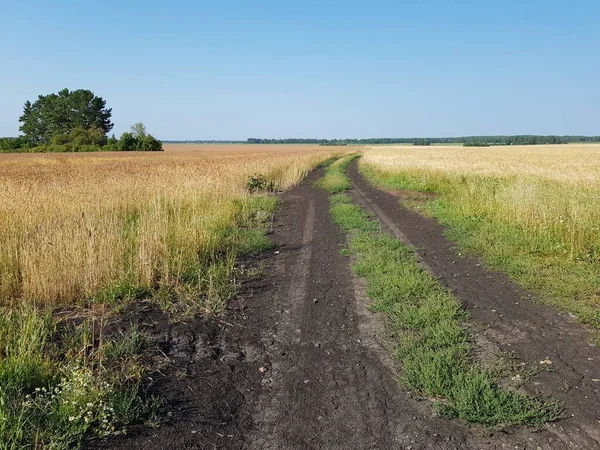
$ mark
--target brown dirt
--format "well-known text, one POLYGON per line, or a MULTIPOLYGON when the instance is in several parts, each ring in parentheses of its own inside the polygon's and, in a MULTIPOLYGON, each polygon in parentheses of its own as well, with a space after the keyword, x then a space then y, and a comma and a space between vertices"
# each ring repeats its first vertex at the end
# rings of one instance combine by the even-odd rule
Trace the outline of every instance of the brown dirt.
POLYGON ((475 341, 484 341, 517 357, 519 362, 550 369, 541 371, 526 388, 531 392, 551 397, 564 403, 568 419, 549 425, 532 439, 543 448, 600 448, 600 349, 589 342, 589 334, 583 327, 568 317, 540 304, 532 303, 533 294, 517 286, 504 274, 487 270, 477 258, 463 255, 444 237, 444 228, 436 221, 399 205, 399 195, 379 190, 367 183, 358 170, 358 166, 355 162, 348 170, 353 183, 354 197, 370 209, 393 234, 415 249, 425 267, 444 284, 453 291, 469 311, 475 322, 481 325, 475 341), (546 357, 551 361, 551 365, 539 365, 546 357))
MULTIPOLYGON (((282 206, 276 217, 271 237, 278 247, 254 260, 253 265, 262 267, 262 278, 249 282, 220 319, 198 318, 171 326, 167 316, 152 307, 135 311, 136 321, 152 332, 170 362, 161 374, 156 374, 151 389, 167 398, 168 422, 156 429, 138 428, 125 437, 92 443, 94 448, 139 449, 399 449, 565 448, 564 435, 582 448, 596 448, 591 432, 578 427, 592 424, 576 418, 555 425, 561 432, 553 432, 551 427, 540 432, 520 429, 493 435, 469 428, 461 423, 434 417, 430 403, 415 399, 400 388, 383 333, 380 318, 367 311, 363 287, 352 277, 348 259, 340 253, 346 239, 330 220, 328 195, 311 185, 321 173, 315 172, 301 185, 282 195, 282 206)), ((485 291, 485 300, 472 293, 466 302, 480 321, 489 318, 492 337, 509 336, 512 350, 525 346, 518 334, 506 331, 524 328, 527 338, 540 333, 552 337, 544 347, 522 357, 527 360, 551 357, 558 374, 567 368, 555 355, 558 350, 567 362, 570 355, 562 353, 563 345, 584 335, 556 314, 554 323, 545 321, 550 313, 543 308, 530 318, 525 312, 516 324, 502 319, 520 307, 509 301, 506 313, 499 305, 493 314, 487 302, 513 298, 518 289, 500 275, 478 270, 465 279, 476 292, 496 285, 496 291, 485 291), (556 327, 565 321, 565 328, 556 327)), ((398 207, 396 199, 366 186, 353 167, 353 178, 370 204, 385 197, 385 211, 393 216, 392 225, 401 226, 406 212, 398 207)), ((437 251, 446 251, 440 227, 429 233, 433 248, 424 254, 427 261, 437 251)), ((439 267, 449 267, 449 281, 454 282, 464 271, 454 258, 439 267)), ((593 393, 579 380, 572 386, 579 400, 593 393)), ((589 397, 589 410, 597 406, 597 397, 589 397)), ((408 227, 403 233, 420 235, 408 227)), ((586 359, 588 355, 581 353, 572 358, 586 359)), ((557 377, 554 372, 541 377, 557 377)), ((442 261, 442 254, 432 259, 442 261)))

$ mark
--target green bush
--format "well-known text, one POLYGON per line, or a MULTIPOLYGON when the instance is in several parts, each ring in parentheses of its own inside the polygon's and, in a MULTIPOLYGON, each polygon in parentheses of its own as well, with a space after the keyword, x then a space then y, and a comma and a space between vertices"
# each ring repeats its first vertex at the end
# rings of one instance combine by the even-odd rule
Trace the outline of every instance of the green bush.
POLYGON ((22 136, 14 138, 15 137, 10 137, 0 138, 0 152, 13 152, 19 150, 28 146, 27 140, 22 136))
POLYGON ((274 185, 273 181, 268 180, 264 175, 260 174, 250 176, 247 182, 247 187, 248 191, 252 193, 259 192, 274 192, 274 185))
POLYGON ((121 135, 121 137, 118 142, 118 150, 123 151, 135 151, 137 148, 137 139, 130 132, 126 132, 121 135))
POLYGON ((118 142, 118 151, 163 151, 162 142, 158 140, 151 135, 145 135, 137 137, 133 134, 129 132, 124 132, 118 142))
POLYGON ((146 135, 138 139, 138 146, 137 150, 142 151, 162 151, 162 142, 158 140, 151 135, 146 135))
POLYGON ((120 151, 163 151, 162 142, 150 134, 126 132, 118 139, 113 135, 108 139, 101 128, 95 127, 87 128, 75 127, 66 132, 61 132, 53 135, 48 143, 34 146, 30 145, 25 137, 21 136, 17 138, 0 138, 0 152, 49 152, 53 153, 70 152, 120 151))

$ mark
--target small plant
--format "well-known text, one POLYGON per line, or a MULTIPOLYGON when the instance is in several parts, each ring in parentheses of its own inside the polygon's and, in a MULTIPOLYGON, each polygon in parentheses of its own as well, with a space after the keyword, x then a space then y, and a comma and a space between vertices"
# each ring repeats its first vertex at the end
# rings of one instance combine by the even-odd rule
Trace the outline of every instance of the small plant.
POLYGON ((264 175, 260 174, 250 176, 247 182, 247 188, 250 193, 265 192, 273 192, 275 188, 273 181, 268 180, 264 175))

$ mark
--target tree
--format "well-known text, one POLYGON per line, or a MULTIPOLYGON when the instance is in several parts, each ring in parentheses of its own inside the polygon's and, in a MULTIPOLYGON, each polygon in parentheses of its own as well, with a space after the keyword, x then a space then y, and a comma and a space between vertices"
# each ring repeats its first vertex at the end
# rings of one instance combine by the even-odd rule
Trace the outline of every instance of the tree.
POLYGON ((118 146, 120 151, 133 151, 137 150, 137 138, 131 133, 125 132, 120 137, 118 146))
POLYGON ((138 140, 138 150, 143 151, 161 151, 163 150, 162 146, 162 142, 158 140, 149 134, 139 139, 138 140))
POLYGON ((145 126, 141 121, 130 126, 130 131, 132 135, 136 138, 142 138, 146 136, 147 135, 147 131, 145 126))
POLYGON ((23 114, 19 120, 22 124, 20 129, 31 144, 37 145, 49 143, 54 136, 61 135, 67 136, 67 138, 56 138, 60 141, 65 140, 70 141, 69 136, 75 131, 81 137, 81 130, 89 131, 96 141, 98 130, 104 137, 114 127, 111 121, 112 109, 106 107, 106 101, 89 90, 82 90, 70 91, 65 88, 56 94, 40 95, 35 102, 26 101, 23 108, 23 114))

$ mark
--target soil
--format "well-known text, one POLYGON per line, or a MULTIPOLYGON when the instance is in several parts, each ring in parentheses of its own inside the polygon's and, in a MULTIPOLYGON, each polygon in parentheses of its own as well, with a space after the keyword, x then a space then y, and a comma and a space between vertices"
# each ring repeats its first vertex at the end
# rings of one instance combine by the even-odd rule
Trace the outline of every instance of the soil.
POLYGON ((521 300, 529 294, 517 288, 502 275, 484 270, 475 259, 459 258, 436 223, 399 207, 397 198, 368 186, 352 165, 353 194, 378 212, 383 223, 389 222, 392 231, 415 246, 429 269, 460 296, 477 321, 487 324, 482 334, 500 347, 512 350, 525 361, 535 363, 549 356, 554 371, 538 375, 540 392, 555 394, 564 379, 571 383, 571 391, 560 397, 575 416, 539 430, 519 429, 493 433, 469 427, 463 423, 436 417, 429 401, 415 398, 403 390, 397 380, 400 372, 389 357, 393 344, 387 340, 382 318, 368 311, 362 284, 352 276, 349 259, 341 254, 347 240, 330 218, 328 194, 311 186, 323 172, 313 172, 301 185, 283 194, 271 236, 277 247, 251 260, 252 266, 261 268, 261 276, 246 284, 221 318, 195 318, 172 324, 168 316, 149 303, 139 303, 122 317, 136 322, 151 335, 168 360, 164 368, 153 376, 150 391, 166 398, 166 422, 157 428, 138 427, 123 437, 89 443, 90 448, 131 449, 389 449, 598 448, 598 392, 594 389, 597 363, 586 358, 600 358, 599 350, 588 345, 581 327, 543 307, 521 300))

